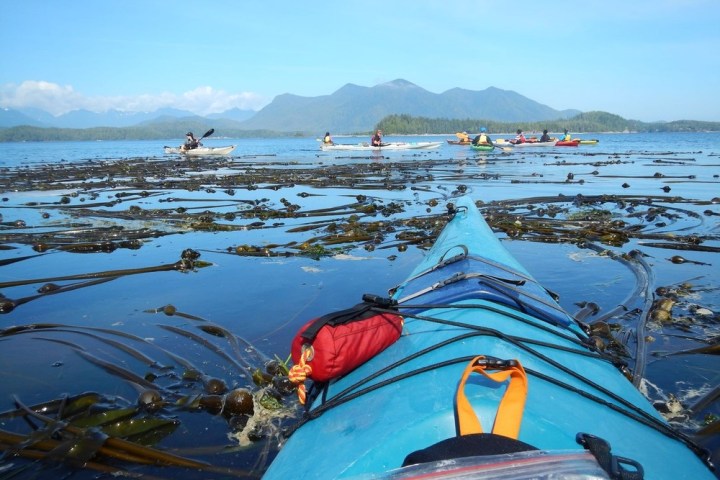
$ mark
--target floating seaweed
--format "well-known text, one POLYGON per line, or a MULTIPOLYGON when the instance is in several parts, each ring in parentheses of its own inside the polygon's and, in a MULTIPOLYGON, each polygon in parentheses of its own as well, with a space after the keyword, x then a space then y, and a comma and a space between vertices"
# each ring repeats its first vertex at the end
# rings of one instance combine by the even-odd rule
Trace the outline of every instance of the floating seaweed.
MULTIPOLYGON (((284 401, 293 391, 287 387, 287 368, 283 362, 269 359, 252 346, 252 356, 237 347, 242 341, 221 327, 203 324, 201 330, 215 337, 220 333, 232 346, 234 356, 197 334, 169 325, 160 325, 219 356, 236 367, 240 375, 234 374, 230 382, 207 375, 186 359, 144 339, 112 330, 78 326, 34 324, 0 331, 0 340, 20 335, 32 335, 33 339, 61 344, 73 350, 90 364, 131 385, 137 392, 136 402, 88 391, 71 397, 66 396, 34 405, 25 405, 20 398, 15 398, 15 409, 0 413, 0 420, 5 426, 0 432, 0 448, 3 458, 22 458, 43 461, 34 467, 24 463, 4 470, 5 474, 56 464, 72 469, 81 468, 118 475, 130 475, 135 465, 190 469, 208 475, 253 477, 253 471, 218 466, 194 459, 192 450, 180 455, 155 447, 181 426, 183 412, 200 412, 223 417, 238 444, 245 446, 279 432, 279 422, 294 415, 296 404, 284 401), (119 361, 99 358, 89 347, 68 339, 74 336, 86 337, 113 348, 113 352, 127 354, 157 373, 137 374, 121 365, 119 361), (167 357, 171 362, 159 362, 143 349, 167 357), (30 432, 20 432, 22 424, 32 425, 30 432), (126 339, 122 343, 111 337, 126 339), (138 344, 134 348, 128 341, 138 344)), ((216 446, 215 453, 219 454, 233 445, 216 446)), ((209 455, 206 446, 202 455, 209 455)))
MULTIPOLYGON (((660 367, 671 368, 678 359, 713 356, 718 320, 711 258, 719 251, 716 223, 718 199, 693 199, 667 194, 681 191, 681 185, 709 182, 692 173, 670 174, 665 168, 706 168, 695 152, 593 151, 557 154, 508 152, 492 157, 337 157, 310 164, 270 159, 257 163, 258 156, 193 160, 135 158, 103 161, 92 160, 2 170, 0 190, 42 193, 12 202, 0 220, 0 269, 21 268, 34 274, 3 276, 0 288, 0 318, 8 322, 40 305, 61 306, 63 298, 92 298, 96 292, 130 279, 169 278, 171 271, 205 277, 217 262, 247 265, 296 259, 324 265, 354 253, 394 261, 411 251, 428 249, 447 221, 445 206, 456 195, 501 187, 509 192, 478 204, 493 229, 508 242, 532 244, 536 248, 556 246, 618 266, 625 281, 612 300, 570 298, 580 308, 575 319, 586 324, 598 346, 628 364, 628 377, 640 385, 660 367), (701 286, 699 278, 657 289, 656 278, 671 268, 684 277, 706 275, 709 285, 701 286), (606 171, 651 165, 653 174, 611 175, 606 171), (166 244, 177 241, 191 245, 168 262, 166 244), (135 266, 107 267, 108 259, 140 259, 135 266), (591 194, 600 181, 623 194, 591 194), (157 261, 146 260, 156 245, 164 245, 157 261), (560 194, 532 196, 539 188, 560 194), (199 235, 215 241, 194 244, 199 235), (637 194, 640 185, 652 186, 637 194)), ((38 319, 0 330, 4 348, 26 340, 63 353, 52 359, 52 367, 71 377, 86 374, 104 378, 103 390, 89 391, 52 392, 30 406, 17 394, 11 409, 1 414, 2 474, 37 474, 52 465, 129 476, 170 477, 180 470, 206 476, 258 477, 277 449, 283 426, 293 421, 298 409, 289 391, 285 350, 268 355, 237 333, 243 326, 184 306, 182 292, 170 300, 162 292, 147 302, 125 307, 140 314, 120 315, 111 328, 73 322, 38 319), (122 330, 122 320, 148 324, 140 337, 122 330), (73 450, 78 456, 63 460, 73 450)), ((707 437, 717 436, 717 368, 702 375, 703 398, 655 394, 662 402, 692 413, 684 427, 696 431, 699 414, 711 419, 699 431, 707 437)), ((236 298, 221 299, 232 306, 219 314, 210 298, 205 305, 215 315, 234 315, 236 305, 247 301, 239 285, 236 298)), ((292 324, 291 319, 281 317, 267 332, 292 324)), ((17 372, 23 380, 30 381, 31 372, 17 372)))

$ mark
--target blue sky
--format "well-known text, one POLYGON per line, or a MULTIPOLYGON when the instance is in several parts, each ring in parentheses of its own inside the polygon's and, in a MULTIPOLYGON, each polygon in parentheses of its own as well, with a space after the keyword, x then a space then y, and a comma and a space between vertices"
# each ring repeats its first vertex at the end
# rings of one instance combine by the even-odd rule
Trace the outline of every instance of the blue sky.
POLYGON ((328 95, 348 83, 369 86, 401 78, 437 94, 455 87, 481 91, 491 86, 515 92, 556 109, 600 110, 643 121, 690 119, 720 121, 720 3, 716 0, 598 1, 404 0, 271 1, 211 0, 202 1, 168 0, 26 0, 1 2, 0 37, 3 52, 0 73, 0 108, 38 107, 57 115, 74 109, 148 111, 170 106, 204 114, 235 108, 260 109, 281 93, 305 96, 328 95))

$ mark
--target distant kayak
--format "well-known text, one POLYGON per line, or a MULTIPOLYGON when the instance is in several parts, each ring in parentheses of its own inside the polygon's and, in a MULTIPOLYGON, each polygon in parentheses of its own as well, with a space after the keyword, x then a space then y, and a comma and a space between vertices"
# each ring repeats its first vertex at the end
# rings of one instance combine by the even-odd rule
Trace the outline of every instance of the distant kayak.
POLYGON ((599 140, 595 139, 590 139, 586 140, 580 139, 580 144, 583 145, 591 145, 599 143, 599 140))
POLYGON ((555 146, 557 140, 553 140, 548 142, 532 141, 528 141, 521 143, 515 143, 512 141, 502 139, 498 139, 495 144, 522 148, 529 147, 546 147, 555 146))
POLYGON ((447 140, 447 143, 451 145, 459 145, 464 146, 471 145, 472 143, 469 139, 468 141, 454 140, 447 140))
POLYGON ((544 147, 555 146, 556 142, 554 141, 545 142, 541 142, 537 141, 539 142, 533 142, 515 143, 507 142, 514 147, 518 147, 522 148, 527 147, 544 147))
POLYGON ((434 149, 441 146, 443 142, 392 142, 384 143, 380 146, 374 146, 367 142, 356 144, 321 144, 320 148, 324 151, 371 151, 394 150, 427 149, 434 149))
POLYGON ((576 147, 580 144, 580 140, 576 139, 572 140, 564 141, 559 141, 555 143, 555 146, 565 146, 576 147))
POLYGON ((234 144, 229 146, 219 147, 199 147, 194 149, 186 150, 179 147, 174 147, 164 146, 164 154, 179 154, 187 156, 200 156, 227 155, 233 151, 236 147, 234 144))

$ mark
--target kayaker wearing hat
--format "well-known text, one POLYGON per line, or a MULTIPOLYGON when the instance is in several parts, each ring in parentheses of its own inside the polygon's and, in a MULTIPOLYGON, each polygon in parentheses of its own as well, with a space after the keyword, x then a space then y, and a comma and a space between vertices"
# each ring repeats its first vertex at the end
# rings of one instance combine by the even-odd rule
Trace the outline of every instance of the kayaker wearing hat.
POLYGON ((472 142, 473 145, 479 145, 483 144, 488 145, 492 145, 492 141, 490 139, 487 134, 487 131, 485 127, 482 127, 480 130, 481 133, 474 138, 472 142))
POLYGON ((186 135, 186 139, 184 145, 182 146, 182 150, 185 151, 197 148, 200 144, 199 140, 197 140, 194 136, 192 132, 188 132, 186 135))

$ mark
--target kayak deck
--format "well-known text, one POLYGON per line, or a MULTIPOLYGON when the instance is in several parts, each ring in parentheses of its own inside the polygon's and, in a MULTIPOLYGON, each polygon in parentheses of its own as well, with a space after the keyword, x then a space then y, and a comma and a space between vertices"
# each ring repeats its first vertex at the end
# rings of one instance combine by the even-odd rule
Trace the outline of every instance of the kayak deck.
MULTIPOLYGON (((402 284, 392 290, 392 301, 405 319, 402 337, 394 344, 347 375, 315 389, 316 396, 303 422, 287 441, 264 478, 283 478, 292 473, 320 472, 323 478, 378 478, 400 467, 408 454, 457 435, 454 408, 456 388, 466 364, 477 355, 520 361, 528 375, 528 391, 518 439, 542 450, 583 450, 576 442, 576 434, 586 432, 609 441, 613 453, 641 463, 648 478, 713 478, 687 439, 675 433, 610 359, 593 350, 582 328, 556 304, 551 295, 500 245, 470 199, 464 198, 458 202, 457 211, 423 261, 402 284)), ((481 424, 490 432, 504 387, 477 378, 465 385, 466 394, 481 424)))

